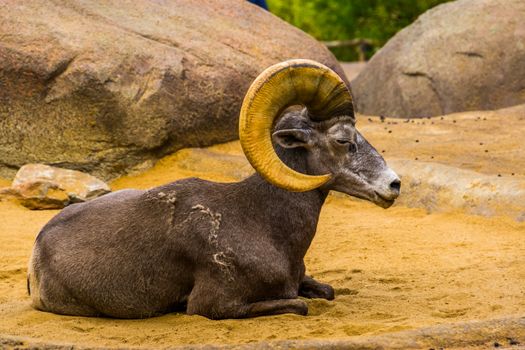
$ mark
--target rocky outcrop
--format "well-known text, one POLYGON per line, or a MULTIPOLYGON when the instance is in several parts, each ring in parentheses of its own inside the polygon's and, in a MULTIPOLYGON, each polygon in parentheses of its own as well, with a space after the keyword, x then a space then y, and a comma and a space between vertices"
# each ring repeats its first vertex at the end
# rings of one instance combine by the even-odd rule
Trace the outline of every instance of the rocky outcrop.
POLYGON ((525 180, 521 178, 505 178, 494 175, 487 175, 472 171, 431 162, 421 162, 400 159, 389 161, 389 165, 400 175, 403 184, 402 195, 396 200, 396 205, 426 209, 428 213, 437 212, 445 212, 459 209, 471 214, 489 217, 496 216, 508 216, 519 222, 525 222, 525 180))
POLYGON ((148 167, 159 157, 183 147, 203 146, 236 138, 238 114, 244 94, 252 80, 269 65, 290 58, 309 58, 327 64, 343 75, 341 68, 331 53, 314 39, 271 14, 245 1, 139 1, 117 2, 94 0, 38 0, 25 2, 6 0, 1 5, 0 20, 0 176, 11 177, 20 166, 27 163, 42 163, 89 172, 104 179, 112 178, 138 167, 148 167))
POLYGON ((56 183, 47 181, 37 181, 23 184, 17 188, 8 188, 0 189, 0 200, 6 199, 6 198, 17 202, 30 209, 36 210, 43 209, 62 209, 70 203, 67 193, 62 189, 56 183))
POLYGON ((10 196, 17 200, 23 205, 31 209, 58 209, 63 208, 69 204, 83 202, 100 196, 111 191, 109 186, 102 181, 90 175, 77 171, 53 167, 40 164, 29 164, 22 167, 18 172, 10 188, 2 190, 3 196, 10 196))
POLYGON ((398 33, 370 60, 366 67, 352 83, 358 111, 365 114, 407 118, 440 115, 469 110, 486 110, 507 107, 525 102, 525 26, 525 2, 521 0, 458 0, 437 6, 421 16, 412 24, 398 33))

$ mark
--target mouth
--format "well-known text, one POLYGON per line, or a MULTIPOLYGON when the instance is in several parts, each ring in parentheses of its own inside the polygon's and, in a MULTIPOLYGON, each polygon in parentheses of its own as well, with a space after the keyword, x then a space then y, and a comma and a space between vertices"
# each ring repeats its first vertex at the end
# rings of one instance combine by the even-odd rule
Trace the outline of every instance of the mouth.
POLYGON ((373 202, 379 206, 385 209, 390 208, 388 207, 392 206, 395 201, 395 198, 387 198, 383 196, 376 191, 374 191, 375 195, 374 201, 373 202))

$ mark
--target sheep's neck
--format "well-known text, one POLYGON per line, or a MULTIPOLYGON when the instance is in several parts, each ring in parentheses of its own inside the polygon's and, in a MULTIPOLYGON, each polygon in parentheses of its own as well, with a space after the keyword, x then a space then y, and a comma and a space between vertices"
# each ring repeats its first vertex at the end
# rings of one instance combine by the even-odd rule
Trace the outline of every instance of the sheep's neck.
MULTIPOLYGON (((328 192, 318 189, 305 192, 291 192, 277 187, 267 182, 259 174, 255 174, 240 183, 248 193, 245 198, 249 198, 252 203, 247 203, 250 208, 255 209, 253 215, 259 215, 264 222, 270 223, 269 232, 260 233, 269 235, 274 240, 290 254, 302 259, 308 248, 315 234, 320 212, 328 192)), ((305 155, 302 150, 288 150, 284 151, 277 149, 279 156, 288 166, 297 171, 308 174, 305 155)))

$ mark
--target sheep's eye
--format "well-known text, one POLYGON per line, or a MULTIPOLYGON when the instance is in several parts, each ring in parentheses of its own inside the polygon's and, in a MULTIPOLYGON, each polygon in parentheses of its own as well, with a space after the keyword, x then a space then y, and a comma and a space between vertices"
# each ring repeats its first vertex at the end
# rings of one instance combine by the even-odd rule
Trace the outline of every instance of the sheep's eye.
POLYGON ((347 139, 336 139, 336 142, 340 145, 342 145, 347 146, 350 153, 356 153, 357 151, 357 145, 351 141, 347 139))

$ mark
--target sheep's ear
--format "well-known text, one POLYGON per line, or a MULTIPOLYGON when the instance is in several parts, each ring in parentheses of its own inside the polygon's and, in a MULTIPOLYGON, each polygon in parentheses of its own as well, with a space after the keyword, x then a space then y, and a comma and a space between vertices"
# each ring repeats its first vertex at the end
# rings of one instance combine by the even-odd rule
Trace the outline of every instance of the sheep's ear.
POLYGON ((293 148, 302 147, 306 148, 309 146, 311 139, 311 130, 305 129, 285 129, 276 131, 272 135, 272 140, 284 148, 293 148))

